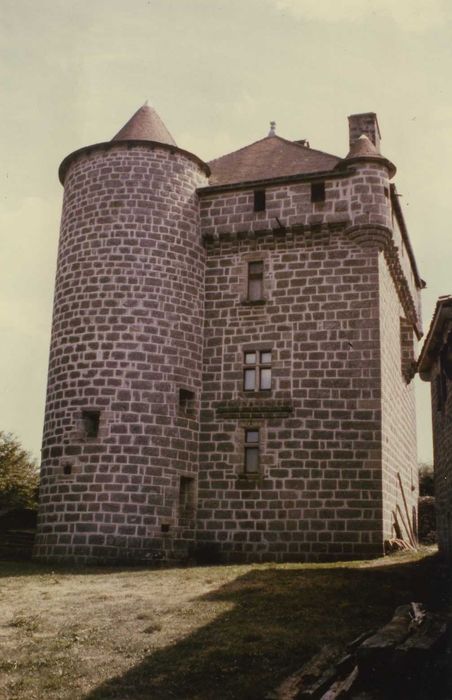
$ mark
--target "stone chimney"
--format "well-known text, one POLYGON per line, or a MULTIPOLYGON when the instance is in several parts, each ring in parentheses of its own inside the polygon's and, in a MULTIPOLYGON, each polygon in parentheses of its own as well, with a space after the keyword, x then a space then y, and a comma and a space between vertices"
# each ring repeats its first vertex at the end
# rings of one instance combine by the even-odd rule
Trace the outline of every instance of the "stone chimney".
POLYGON ((348 116, 349 126, 349 144, 350 148, 362 134, 366 135, 374 145, 380 154, 380 141, 381 137, 376 113, 369 112, 367 113, 356 114, 348 116))

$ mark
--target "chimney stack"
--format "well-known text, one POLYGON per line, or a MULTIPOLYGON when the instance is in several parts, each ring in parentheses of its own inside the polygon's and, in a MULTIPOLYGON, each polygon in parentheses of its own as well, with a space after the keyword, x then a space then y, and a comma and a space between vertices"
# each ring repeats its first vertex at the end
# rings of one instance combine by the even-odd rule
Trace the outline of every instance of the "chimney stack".
POLYGON ((364 133, 372 142, 380 154, 380 141, 381 137, 376 113, 369 112, 367 113, 356 114, 348 116, 349 126, 349 144, 350 148, 355 141, 364 133))

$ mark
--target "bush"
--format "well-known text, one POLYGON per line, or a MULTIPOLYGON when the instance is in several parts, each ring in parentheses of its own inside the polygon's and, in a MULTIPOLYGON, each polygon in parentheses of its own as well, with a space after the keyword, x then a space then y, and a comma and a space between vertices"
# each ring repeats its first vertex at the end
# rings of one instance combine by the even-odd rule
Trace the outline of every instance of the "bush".
POLYGON ((37 508, 37 496, 39 481, 39 474, 36 462, 30 454, 23 448, 18 440, 13 434, 0 431, 0 510, 7 510, 21 508, 37 508))
POLYGON ((435 502, 435 498, 431 496, 424 496, 419 498, 418 519, 418 525, 419 539, 422 544, 432 544, 436 543, 436 523, 435 502))

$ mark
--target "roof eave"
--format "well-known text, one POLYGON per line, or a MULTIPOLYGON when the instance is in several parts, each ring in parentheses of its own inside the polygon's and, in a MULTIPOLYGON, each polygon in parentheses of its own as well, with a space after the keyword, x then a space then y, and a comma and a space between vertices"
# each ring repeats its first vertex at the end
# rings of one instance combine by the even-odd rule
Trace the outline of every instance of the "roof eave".
POLYGON ((269 186, 276 186, 282 184, 289 184, 295 182, 308 182, 341 177, 348 177, 350 174, 350 170, 342 172, 334 170, 313 172, 309 173, 300 173, 293 175, 289 175, 263 179, 242 181, 215 185, 210 185, 196 189, 199 195, 205 195, 229 191, 257 188, 261 188, 269 186))
POLYGON ((386 167, 389 174, 389 178, 391 178, 395 175, 397 170, 395 165, 388 159, 380 155, 355 155, 357 156, 347 157, 341 160, 335 167, 340 170, 344 168, 347 168, 349 164, 368 162, 378 163, 386 167))
POLYGON ((417 288, 422 290, 426 285, 420 276, 407 228, 395 185, 396 184, 390 183, 391 201, 401 232, 408 254, 415 279, 417 288))
POLYGON ((151 150, 157 147, 175 153, 180 153, 197 163, 209 178, 211 172, 209 166, 196 155, 177 146, 156 141, 144 140, 117 140, 98 143, 83 147, 74 151, 64 158, 59 168, 58 174, 60 182, 64 187, 64 181, 68 170, 70 166, 79 156, 88 154, 97 150, 102 150, 107 151, 116 148, 132 148, 136 146, 142 146, 149 147, 151 150))
POLYGON ((420 353, 417 364, 417 369, 422 380, 426 381, 430 381, 430 370, 435 359, 440 342, 442 338, 442 329, 445 322, 452 319, 452 296, 438 299, 428 333, 420 353))

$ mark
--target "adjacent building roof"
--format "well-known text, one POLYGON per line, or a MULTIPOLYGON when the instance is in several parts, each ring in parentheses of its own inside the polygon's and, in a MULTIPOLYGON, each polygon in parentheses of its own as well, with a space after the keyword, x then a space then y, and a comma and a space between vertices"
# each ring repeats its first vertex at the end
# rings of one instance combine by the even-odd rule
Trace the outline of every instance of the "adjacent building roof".
POLYGON ((162 143, 175 146, 177 145, 174 139, 157 113, 152 107, 145 103, 142 107, 141 106, 129 120, 111 140, 114 141, 137 140, 145 140, 162 143))
POLYGON ((430 326, 418 360, 418 370, 422 379, 429 381, 429 374, 432 364, 435 362, 444 342, 444 332, 446 322, 452 321, 452 295, 445 295, 438 299, 430 326))
POLYGON ((301 174, 331 171, 342 159, 337 157, 282 138, 273 134, 266 137, 243 148, 209 162, 211 171, 210 186, 220 186, 244 182, 251 182, 301 174))

